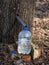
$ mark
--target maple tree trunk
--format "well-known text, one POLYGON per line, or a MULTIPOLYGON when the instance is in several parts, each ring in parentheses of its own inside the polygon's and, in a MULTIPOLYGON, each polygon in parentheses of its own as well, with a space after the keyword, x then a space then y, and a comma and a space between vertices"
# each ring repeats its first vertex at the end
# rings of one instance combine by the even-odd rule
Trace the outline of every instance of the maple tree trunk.
POLYGON ((20 27, 19 27, 19 25, 16 27, 17 24, 20 24, 16 22, 15 17, 16 17, 16 15, 19 15, 19 16, 24 22, 26 22, 27 26, 29 22, 29 25, 30 25, 30 23, 33 20, 33 3, 34 1, 31 0, 28 1, 28 0, 25 1, 25 0, 20 1, 20 0, 1 0, 1 6, 0 7, 1 7, 0 14, 1 17, 0 18, 2 20, 0 21, 1 24, 0 24, 0 30, 1 30, 0 35, 2 35, 2 39, 3 41, 7 41, 8 42, 8 41, 11 41, 11 39, 13 35, 16 35, 17 36, 19 31, 20 31, 20 29, 18 30, 18 27, 20 28, 22 26, 20 25, 20 27), (10 40, 9 39, 10 38, 10 40), (15 23, 16 22, 16 23, 15 23), (17 31, 16 31, 17 30, 17 31))

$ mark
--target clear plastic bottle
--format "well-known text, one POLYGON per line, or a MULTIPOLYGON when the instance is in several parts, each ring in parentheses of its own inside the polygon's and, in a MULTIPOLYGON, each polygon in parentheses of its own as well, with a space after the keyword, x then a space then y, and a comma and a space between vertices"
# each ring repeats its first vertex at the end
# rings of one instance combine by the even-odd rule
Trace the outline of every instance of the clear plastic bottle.
POLYGON ((18 53, 23 54, 29 54, 31 52, 31 48, 32 36, 30 30, 29 32, 29 27, 25 26, 27 27, 24 27, 22 31, 19 33, 18 38, 18 53))

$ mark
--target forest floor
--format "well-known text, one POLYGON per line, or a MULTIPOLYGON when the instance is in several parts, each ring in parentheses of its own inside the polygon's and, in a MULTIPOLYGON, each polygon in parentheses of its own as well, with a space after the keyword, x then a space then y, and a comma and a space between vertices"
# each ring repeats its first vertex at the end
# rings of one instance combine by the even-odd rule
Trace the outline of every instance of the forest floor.
MULTIPOLYGON (((35 59, 34 60, 32 56, 33 56, 32 51, 31 54, 26 56, 26 54, 23 58, 23 55, 19 55, 19 54, 14 55, 10 54, 10 52, 11 50, 7 47, 11 47, 9 46, 11 44, 7 45, 9 44, 0 44, 0 65, 49 65, 49 47, 48 47, 44 45, 42 45, 41 49, 42 47, 42 54, 39 58, 35 59)), ((14 44, 11 46, 12 49, 13 47, 12 46, 15 46, 15 44, 14 44)), ((14 47, 15 49, 16 50, 17 50, 16 47, 14 47)))

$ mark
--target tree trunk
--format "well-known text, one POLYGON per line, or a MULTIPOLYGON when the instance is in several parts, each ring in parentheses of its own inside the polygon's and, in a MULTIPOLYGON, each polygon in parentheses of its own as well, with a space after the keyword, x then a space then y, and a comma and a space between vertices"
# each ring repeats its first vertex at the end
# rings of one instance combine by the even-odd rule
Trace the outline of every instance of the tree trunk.
POLYGON ((0 23, 1 21, 0 28, 1 28, 0 31, 1 29, 0 35, 2 35, 2 41, 6 42, 11 41, 13 40, 11 40, 13 36, 14 37, 16 34, 16 38, 18 34, 21 29, 18 30, 18 28, 20 28, 21 26, 20 24, 20 27, 19 26, 19 24, 17 27, 15 26, 20 23, 17 23, 16 19, 15 21, 15 16, 18 15, 19 15, 20 18, 25 22, 26 22, 27 26, 29 22, 29 26, 30 24, 30 23, 33 19, 33 5, 34 1, 32 0, 27 1, 29 0, 24 1, 26 0, 19 1, 21 0, 2 0, 0 1, 1 3, 0 8, 1 6, 0 14, 1 18, 0 19, 1 19, 0 23), (16 22, 16 23, 15 24, 15 22, 16 22))

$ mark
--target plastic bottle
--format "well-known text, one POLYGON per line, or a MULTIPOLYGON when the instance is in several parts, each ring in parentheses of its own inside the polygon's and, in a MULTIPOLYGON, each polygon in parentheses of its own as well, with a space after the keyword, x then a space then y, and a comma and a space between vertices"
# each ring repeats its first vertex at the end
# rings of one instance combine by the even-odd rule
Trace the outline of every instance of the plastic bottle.
POLYGON ((31 48, 32 36, 30 30, 29 32, 29 27, 25 26, 21 32, 19 33, 18 38, 18 53, 23 54, 29 54, 31 52, 31 48))

